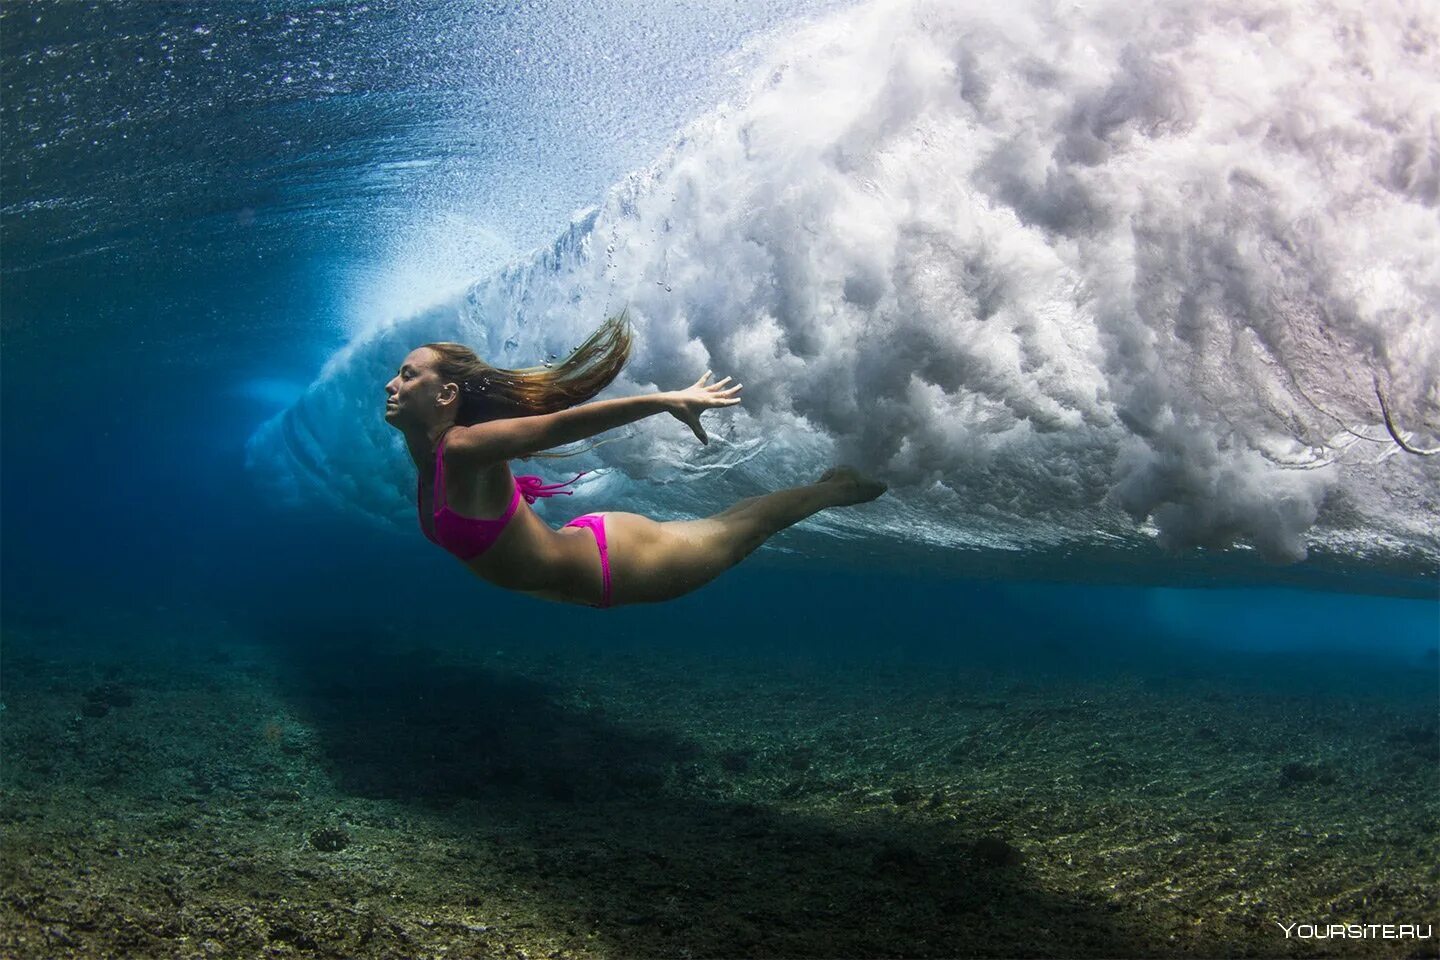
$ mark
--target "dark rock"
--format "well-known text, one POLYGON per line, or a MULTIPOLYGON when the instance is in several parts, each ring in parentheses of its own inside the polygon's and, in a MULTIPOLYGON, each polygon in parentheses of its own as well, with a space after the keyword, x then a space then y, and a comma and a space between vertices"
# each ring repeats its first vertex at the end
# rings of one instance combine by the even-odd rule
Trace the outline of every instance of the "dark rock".
POLYGON ((87 691, 84 695, 87 701, 117 707, 124 707, 133 704, 134 699, 132 694, 118 683, 109 682, 102 684, 87 691))
POLYGON ((309 842, 313 848, 322 852, 337 852, 347 847, 351 841, 349 834, 344 830, 339 828, 324 828, 310 833, 309 842))
POLYGON ((909 804, 918 801, 921 797, 921 792, 913 786, 906 786, 896 787, 891 793, 891 798, 894 803, 899 804, 909 804))
POLYGON ((614 785, 626 793, 647 796, 658 794, 664 787, 665 779, 662 770, 643 764, 637 763, 620 766, 609 771, 609 778, 614 785))
POLYGON ((303 950, 315 950, 319 945, 312 936, 288 924, 281 923, 271 928, 268 939, 272 942, 281 942, 289 944, 303 950))
POLYGON ((1413 749, 1422 759, 1430 761, 1440 760, 1440 731, 1432 727, 1412 727, 1393 734, 1388 738, 1391 742, 1413 749))
POLYGON ((1295 762, 1289 762, 1282 767, 1279 777, 1280 784, 1287 787, 1303 783, 1314 782, 1327 785, 1335 783, 1337 778, 1333 772, 1314 765, 1295 762))
POLYGON ((1296 762, 1291 762, 1284 765, 1280 774, 1281 783, 1294 783, 1307 782, 1315 779, 1317 771, 1308 765, 1296 762))
POLYGON ((81 713, 87 717, 97 718, 106 716, 109 711, 109 706, 103 702, 87 701, 81 707, 81 713))
POLYGON ((971 848, 971 852, 976 861, 986 866, 997 868, 1012 867, 1020 864, 1025 856, 1016 848, 1002 838, 994 837, 984 837, 974 843, 971 848))
POLYGON ((908 874, 917 874, 924 870, 924 860, 915 849, 907 845, 888 843, 872 857, 872 870, 877 872, 893 871, 908 874))
POLYGON ((802 779, 792 781, 785 785, 780 791, 779 795, 784 798, 793 798, 803 795, 811 789, 807 782, 802 779))
POLYGON ((742 773, 748 771, 750 764, 750 756, 753 751, 739 750, 731 750, 720 754, 718 759, 722 769, 731 773, 742 773))
POLYGON ((1440 733, 1436 728, 1411 727, 1390 735, 1389 739, 1395 742, 1419 745, 1436 740, 1440 733))
POLYGON ((259 795, 263 799, 273 801, 293 802, 301 800, 302 796, 298 791, 288 788, 266 788, 261 790, 259 795))

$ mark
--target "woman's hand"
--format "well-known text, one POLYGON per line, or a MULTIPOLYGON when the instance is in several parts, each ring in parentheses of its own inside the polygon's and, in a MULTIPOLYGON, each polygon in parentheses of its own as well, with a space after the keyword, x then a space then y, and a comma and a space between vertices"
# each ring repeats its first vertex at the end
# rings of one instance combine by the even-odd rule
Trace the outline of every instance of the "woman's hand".
POLYGON ((743 385, 737 383, 729 388, 725 386, 732 378, 728 376, 714 384, 707 384, 712 372, 708 371, 692 386, 683 390, 673 391, 665 395, 670 407, 671 414, 689 426, 703 445, 708 443, 708 436, 700 422, 700 414, 706 409, 733 405, 742 402, 737 395, 743 385))

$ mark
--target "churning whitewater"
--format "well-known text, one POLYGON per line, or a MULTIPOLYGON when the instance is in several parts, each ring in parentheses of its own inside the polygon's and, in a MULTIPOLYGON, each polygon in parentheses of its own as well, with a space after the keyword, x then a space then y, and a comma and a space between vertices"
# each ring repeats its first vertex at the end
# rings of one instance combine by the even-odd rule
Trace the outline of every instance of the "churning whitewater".
POLYGON ((994 4, 884 0, 776 37, 744 97, 694 121, 648 169, 631 175, 545 248, 420 315, 373 324, 330 361, 302 398, 250 438, 247 462, 256 476, 291 498, 340 497, 340 507, 395 524, 413 524, 413 471, 381 417, 382 386, 406 351, 426 340, 464 340, 497 366, 527 366, 568 351, 607 315, 628 307, 638 347, 617 391, 678 387, 708 368, 745 382, 744 407, 716 417, 709 448, 664 417, 632 427, 633 440, 605 445, 574 464, 602 468, 565 509, 623 509, 663 518, 715 511, 740 496, 813 478, 830 462, 852 462, 890 482, 893 493, 863 514, 817 517, 811 530, 833 536, 1052 559, 1076 549, 1122 557, 1145 545, 1251 549, 1268 560, 1299 561, 1312 549, 1432 571, 1439 557, 1440 460, 1405 451, 1440 446, 1440 217, 1440 27, 1420 2, 1229 2, 994 4))

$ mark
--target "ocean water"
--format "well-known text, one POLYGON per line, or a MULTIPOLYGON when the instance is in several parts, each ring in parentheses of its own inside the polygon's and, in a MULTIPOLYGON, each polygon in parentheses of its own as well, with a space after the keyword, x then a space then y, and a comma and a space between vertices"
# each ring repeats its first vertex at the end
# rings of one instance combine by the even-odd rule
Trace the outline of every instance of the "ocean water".
POLYGON ((0 943, 5 956, 1435 956, 1440 948, 1440 455, 1440 80, 1440 19, 1420 2, 838 3, 13 3, 0 4, 0 943), (693 518, 851 462, 891 484, 879 502, 807 520, 698 593, 667 604, 594 612, 510 595, 472 578, 415 529, 413 466, 382 419, 383 385, 409 348, 432 339, 465 340, 498 366, 554 359, 621 308, 636 325, 636 354, 607 396, 683 386, 708 367, 744 380, 744 405, 708 415, 709 447, 663 417, 548 472, 592 471, 574 495, 536 508, 553 524, 596 509, 693 518))

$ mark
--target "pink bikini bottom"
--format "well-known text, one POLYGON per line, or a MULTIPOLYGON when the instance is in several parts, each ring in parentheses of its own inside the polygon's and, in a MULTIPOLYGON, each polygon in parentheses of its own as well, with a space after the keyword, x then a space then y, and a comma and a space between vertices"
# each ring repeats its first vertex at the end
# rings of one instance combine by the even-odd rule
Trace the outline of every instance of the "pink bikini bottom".
POLYGON ((603 584, 601 601, 597 608, 608 608, 611 604, 611 580, 607 541, 603 514, 588 514, 569 521, 564 527, 580 527, 589 528, 595 537, 599 553, 603 584))

